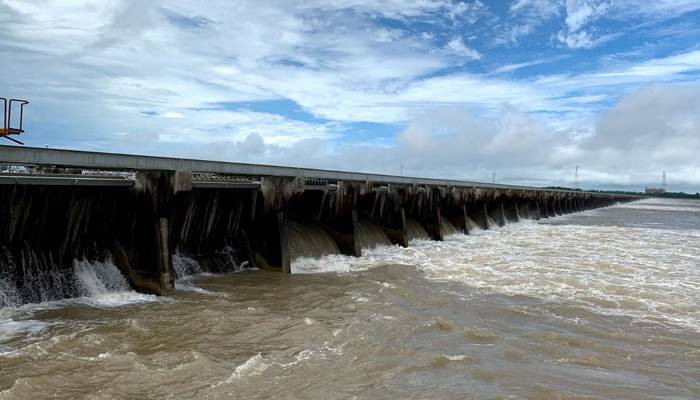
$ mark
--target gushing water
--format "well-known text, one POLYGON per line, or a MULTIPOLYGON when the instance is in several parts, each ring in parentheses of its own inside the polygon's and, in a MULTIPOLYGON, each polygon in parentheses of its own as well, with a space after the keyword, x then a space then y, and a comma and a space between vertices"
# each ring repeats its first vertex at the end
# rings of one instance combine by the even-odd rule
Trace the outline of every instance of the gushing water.
POLYGON ((117 293, 131 291, 129 284, 116 266, 109 259, 103 262, 97 261, 75 260, 71 268, 62 269, 48 257, 41 257, 30 250, 25 250, 19 260, 7 256, 4 262, 0 264, 2 271, 0 278, 0 307, 15 307, 30 303, 39 303, 70 298, 107 296, 117 293))
POLYGON ((79 288, 79 292, 84 296, 97 296, 116 292, 129 291, 130 287, 128 283, 124 277, 114 264, 110 262, 99 262, 77 261, 74 264, 74 271, 76 282, 79 288))
POLYGON ((406 228, 407 234, 409 241, 422 239, 425 240, 429 239, 429 235, 420 223, 412 219, 408 218, 406 220, 406 228))
POLYGON ((391 244, 390 240, 387 236, 382 227, 377 223, 365 218, 359 220, 359 238, 362 249, 371 249, 380 246, 387 246, 391 244))
POLYGON ((327 232, 319 225, 312 223, 289 222, 289 247, 290 257, 293 259, 301 257, 313 257, 317 258, 325 255, 338 254, 339 252, 337 245, 328 232, 327 232))
POLYGON ((458 231, 455 227, 450 221, 445 218, 442 218, 441 222, 442 226, 443 234, 447 236, 456 234, 458 231))
MULTIPOLYGON (((700 394, 700 202, 666 200, 644 201, 539 221, 525 221, 482 231, 472 225, 469 235, 451 234, 442 242, 414 239, 408 249, 390 245, 368 246, 360 259, 331 253, 320 258, 298 257, 292 262, 293 275, 265 271, 208 276, 194 259, 180 254, 173 258, 179 283, 189 282, 165 301, 148 301, 113 308, 87 301, 111 293, 126 293, 111 266, 75 263, 70 280, 81 293, 98 293, 80 300, 0 309, 0 398, 25 399, 62 398, 236 398, 383 399, 387 398, 446 399, 485 398, 570 399, 697 399, 700 394)), ((10 280, 0 284, 7 299, 15 292, 10 280)))

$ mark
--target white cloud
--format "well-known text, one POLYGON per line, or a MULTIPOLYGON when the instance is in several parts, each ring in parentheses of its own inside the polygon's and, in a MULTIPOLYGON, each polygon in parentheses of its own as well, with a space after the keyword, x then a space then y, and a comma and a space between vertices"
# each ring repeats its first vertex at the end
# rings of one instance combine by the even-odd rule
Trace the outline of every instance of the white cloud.
POLYGON ((574 33, 561 31, 557 35, 557 39, 568 47, 572 49, 589 48, 593 47, 599 43, 599 40, 592 38, 588 32, 584 31, 572 32, 574 33))
MULTIPOLYGON (((573 168, 578 164, 584 188, 594 185, 629 185, 638 190, 657 181, 661 170, 674 177, 671 190, 696 190, 700 184, 700 162, 696 156, 700 148, 700 116, 697 112, 700 106, 700 85, 687 85, 661 85, 648 88, 626 95, 611 109, 584 125, 574 127, 533 116, 514 107, 503 107, 490 117, 476 116, 458 107, 445 107, 432 110, 412 119, 398 136, 397 143, 387 148, 366 144, 346 144, 337 148, 324 139, 310 139, 285 148, 266 144, 264 152, 259 152, 258 161, 319 167, 390 173, 398 173, 402 163, 409 175, 456 178, 488 181, 493 170, 501 182, 541 185, 573 185, 573 168), (314 150, 303 153, 304 148, 314 150)), ((227 147, 231 154, 243 154, 243 146, 227 147)), ((250 140, 260 145, 260 139, 254 137, 250 140)))
MULTIPOLYGON (((609 66, 584 72, 542 76, 526 80, 496 76, 552 59, 498 64, 483 74, 465 72, 465 60, 491 59, 487 49, 473 50, 451 26, 476 30, 469 25, 488 12, 482 2, 423 1, 277 2, 176 1, 144 3, 124 0, 101 4, 52 0, 23 1, 7 0, 0 5, 0 52, 12 54, 14 62, 6 64, 0 82, 5 94, 32 99, 27 121, 46 130, 33 134, 37 144, 173 154, 287 164, 306 163, 324 167, 373 169, 391 172, 403 159, 420 160, 420 143, 432 154, 412 166, 414 173, 480 178, 478 174, 465 176, 463 171, 487 171, 495 166, 504 171, 498 175, 538 180, 552 171, 565 175, 573 162, 585 163, 583 140, 607 129, 595 128, 596 113, 618 97, 650 83, 695 81, 700 70, 700 51, 696 50, 652 60, 609 66), (338 149, 333 140, 346 134, 347 125, 357 121, 408 125, 395 144, 393 137, 361 140, 393 146, 396 155, 387 156, 350 138, 338 149), (308 116, 297 119, 268 112, 257 112, 228 104, 282 99, 298 104, 308 116), (419 32, 377 24, 380 16, 406 22, 415 17, 442 30, 419 32), (433 44, 448 38, 444 49, 433 44), (524 168, 528 163, 538 162, 542 167, 524 168), (438 155, 447 146, 449 158, 438 155), (310 148, 318 149, 318 155, 308 156, 310 148)), ((603 15, 619 15, 618 3, 576 2, 579 7, 565 8, 560 1, 518 0, 510 6, 518 24, 499 24, 497 29, 514 30, 514 39, 533 32, 547 19, 564 16, 560 41, 571 47, 592 47, 608 37, 594 26, 603 15)), ((674 9, 666 2, 668 11, 689 8, 679 2, 674 9)), ((621 177, 615 170, 598 176, 621 177)), ((628 176, 636 176, 623 166, 617 166, 628 176)), ((659 95, 671 96, 675 86, 659 95)))
POLYGON ((559 15, 561 8, 561 0, 515 0, 510 7, 510 12, 514 14, 540 18, 541 19, 548 19, 559 15))
POLYGON ((557 34, 557 39, 569 48, 573 49, 592 48, 602 43, 613 36, 607 35, 596 38, 588 31, 582 29, 589 24, 605 15, 611 7, 611 2, 603 0, 566 0, 566 15, 565 22, 566 28, 557 34))
POLYGON ((182 119, 186 117, 182 114, 178 112, 172 111, 167 111, 162 114, 164 118, 178 119, 182 119))
POLYGON ((651 79, 657 79, 672 78, 681 74, 696 71, 700 71, 700 50, 695 50, 662 58, 650 60, 632 65, 627 68, 620 69, 616 71, 601 72, 594 74, 595 77, 602 78, 611 78, 644 81, 651 79))
POLYGON ((562 9, 562 2, 559 0, 515 0, 511 5, 509 9, 511 17, 516 21, 507 25, 506 32, 500 37, 495 38, 497 43, 517 43, 519 39, 532 33, 547 20, 560 16, 562 9))
POLYGON ((480 1, 477 0, 472 2, 457 2, 448 7, 448 14, 453 21, 456 21, 462 19, 469 24, 473 24, 488 14, 488 9, 486 5, 480 1))
POLYGON ((553 60, 551 59, 540 59, 526 62, 510 64, 507 64, 499 67, 490 72, 489 75, 493 75, 502 74, 513 72, 523 68, 526 68, 531 66, 543 64, 553 60))
POLYGON ((700 3, 696 0, 657 0, 653 1, 639 0, 616 0, 614 4, 620 14, 624 16, 636 15, 642 15, 646 17, 657 18, 665 18, 677 16, 682 14, 700 9, 700 3))
POLYGON ((651 24, 662 20, 676 17, 700 9, 700 3, 696 0, 660 0, 656 1, 640 0, 513 0, 509 6, 510 18, 505 25, 505 29, 496 39, 497 44, 517 43, 520 38, 534 33, 546 22, 563 17, 562 27, 555 37, 561 43, 572 48, 587 48, 594 47, 622 33, 601 32, 600 25, 595 24, 603 18, 627 22, 634 21, 641 24, 651 24))
POLYGON ((477 51, 469 47, 465 44, 461 38, 455 37, 446 44, 446 50, 458 56, 464 57, 473 60, 479 60, 482 58, 481 54, 477 51))
POLYGON ((602 16, 607 12, 611 5, 610 1, 598 0, 566 0, 566 15, 565 22, 569 31, 574 32, 578 31, 590 22, 602 16))

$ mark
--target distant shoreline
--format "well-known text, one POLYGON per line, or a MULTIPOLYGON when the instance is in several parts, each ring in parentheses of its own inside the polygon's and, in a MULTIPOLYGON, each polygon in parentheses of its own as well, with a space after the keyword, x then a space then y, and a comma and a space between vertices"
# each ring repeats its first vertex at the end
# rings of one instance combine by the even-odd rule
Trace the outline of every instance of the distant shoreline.
MULTIPOLYGON (((631 195, 643 197, 654 198, 670 198, 689 199, 693 199, 700 200, 700 192, 696 192, 695 194, 682 192, 676 192, 656 193, 652 194, 643 192, 625 191, 603 190, 586 189, 585 192, 605 193, 610 194, 627 195, 631 195)), ((585 191, 580 189, 576 189, 563 187, 545 187, 545 189, 556 189, 577 191, 585 191)))

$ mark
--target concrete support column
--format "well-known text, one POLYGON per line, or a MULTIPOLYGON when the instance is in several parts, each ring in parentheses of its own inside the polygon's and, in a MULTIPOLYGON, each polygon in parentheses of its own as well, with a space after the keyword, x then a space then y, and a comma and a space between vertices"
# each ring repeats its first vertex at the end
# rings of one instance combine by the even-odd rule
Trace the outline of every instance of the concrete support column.
POLYGON ((408 247, 408 236, 406 226, 406 220, 405 211, 403 207, 401 207, 398 212, 396 219, 392 224, 386 224, 385 227, 386 233, 389 238, 393 243, 398 244, 403 247, 408 247))
POLYGON ((506 220, 504 206, 503 202, 502 201, 498 207, 497 213, 498 219, 498 223, 500 227, 505 226, 506 222, 506 220))
POLYGON ((408 247, 408 235, 407 231, 406 220, 405 211, 403 207, 401 207, 400 210, 400 228, 402 237, 401 242, 401 246, 406 247, 408 247))
POLYGON ((170 217, 173 212, 176 192, 192 190, 192 174, 186 171, 140 171, 136 176, 136 184, 132 191, 129 205, 133 220, 126 222, 125 227, 118 234, 110 251, 114 262, 127 277, 134 288, 139 291, 161 295, 173 290, 175 275, 172 263, 172 251, 176 244, 171 242, 174 238, 170 237, 170 217))
POLYGON ((554 211, 556 216, 564 215, 563 214, 563 212, 561 208, 561 200, 559 199, 555 199, 554 202, 554 211))
POLYGON ((483 205, 482 219, 481 217, 482 223, 482 228, 485 230, 489 229, 488 222, 489 217, 487 204, 485 202, 483 205))
POLYGON ((514 222, 519 222, 522 216, 521 216, 518 202, 514 202, 513 205, 512 215, 513 215, 514 222))
POLYGON ((167 218, 162 217, 157 219, 156 224, 156 229, 157 257, 159 280, 162 293, 174 290, 174 274, 169 244, 169 222, 167 218))
POLYGON ((541 215, 538 201, 534 201, 534 208, 531 202, 528 206, 528 211, 530 212, 530 207, 532 207, 533 208, 532 213, 529 213, 532 215, 534 220, 539 220, 541 217, 541 215))
POLYGON ((433 219, 423 224, 426 230, 432 239, 438 241, 444 241, 444 232, 442 218, 442 214, 440 208, 437 206, 434 215, 429 219, 433 219))
POLYGON ((335 241, 341 254, 349 255, 357 257, 361 257, 361 245, 359 235, 359 216, 357 210, 353 208, 348 215, 338 216, 329 224, 325 225, 326 230, 329 232, 335 241))
POLYGON ((466 205, 462 205, 462 211, 464 223, 464 233, 465 235, 469 235, 471 233, 469 232, 470 228, 469 219, 467 211, 466 205))
POLYGON ((280 267, 283 273, 291 273, 291 262, 289 248, 288 223, 286 213, 283 211, 278 211, 277 216, 277 223, 279 243, 280 267))
POLYGON ((555 202, 555 200, 552 200, 547 202, 548 210, 548 216, 551 217, 556 217, 555 202))
POLYGON ((538 218, 543 218, 547 219, 548 215, 546 203, 542 204, 541 203, 540 201, 537 201, 536 204, 538 218))
POLYGON ((525 202, 524 204, 520 204, 520 203, 516 204, 516 208, 518 211, 519 217, 526 219, 531 219, 530 206, 529 202, 525 202))
POLYGON ((359 238, 360 233, 359 230, 360 229, 359 224, 359 218, 358 213, 356 209, 352 209, 351 216, 352 230, 352 234, 353 252, 356 257, 361 257, 362 253, 361 244, 359 238))

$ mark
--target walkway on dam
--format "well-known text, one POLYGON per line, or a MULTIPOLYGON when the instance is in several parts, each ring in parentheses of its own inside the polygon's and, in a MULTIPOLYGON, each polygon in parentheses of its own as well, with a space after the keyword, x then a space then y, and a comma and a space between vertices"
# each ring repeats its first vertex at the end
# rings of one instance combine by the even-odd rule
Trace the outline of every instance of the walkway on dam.
MULTIPOLYGON (((423 185, 464 187, 490 189, 508 189, 553 192, 573 192, 568 190, 548 189, 533 187, 469 181, 425 178, 316 169, 202 160, 95 152, 0 145, 0 164, 40 166, 53 166, 65 168, 80 168, 88 170, 145 171, 149 170, 172 171, 183 171, 218 174, 222 176, 303 178, 307 180, 315 180, 389 183, 404 185, 423 185)), ((56 176, 52 180, 50 174, 43 173, 44 179, 38 177, 2 174, 0 178, 0 183, 15 184, 47 184, 63 182, 63 178, 77 178, 73 176, 56 176)), ((103 175, 92 176, 84 174, 81 181, 72 183, 90 185, 89 178, 105 180, 92 185, 113 185, 117 186, 130 185, 115 179, 110 179, 103 175)), ((68 186, 69 180, 64 180, 68 186)))

